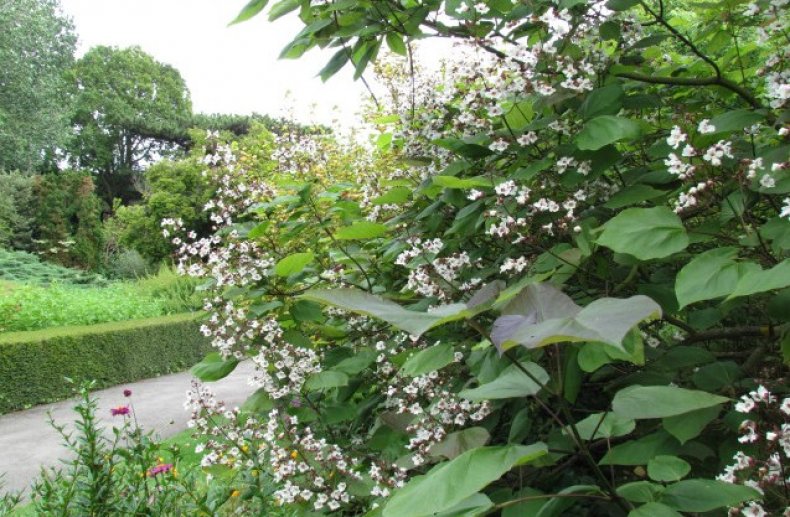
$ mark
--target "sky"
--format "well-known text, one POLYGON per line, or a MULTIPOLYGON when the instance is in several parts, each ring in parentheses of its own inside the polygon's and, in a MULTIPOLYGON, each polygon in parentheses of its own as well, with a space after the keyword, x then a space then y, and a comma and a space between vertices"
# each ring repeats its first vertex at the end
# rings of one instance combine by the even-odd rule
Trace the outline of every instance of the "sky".
POLYGON ((95 45, 139 46, 157 60, 174 66, 184 78, 191 93, 194 112, 247 114, 255 112, 277 116, 288 116, 304 123, 332 124, 335 119, 341 127, 353 125, 366 91, 361 81, 352 81, 352 69, 344 69, 324 84, 316 75, 334 51, 314 49, 298 60, 278 60, 280 51, 302 27, 297 17, 289 16, 270 23, 263 14, 239 25, 228 26, 248 0, 61 0, 62 9, 74 22, 79 39, 79 56, 95 45))

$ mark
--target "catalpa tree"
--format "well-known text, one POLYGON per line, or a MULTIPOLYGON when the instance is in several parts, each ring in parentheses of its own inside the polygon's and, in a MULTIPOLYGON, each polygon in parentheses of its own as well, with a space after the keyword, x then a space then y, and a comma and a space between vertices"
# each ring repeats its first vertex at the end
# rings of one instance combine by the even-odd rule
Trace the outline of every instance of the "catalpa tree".
MULTIPOLYGON (((790 219, 788 149, 787 17, 783 0, 672 5, 661 1, 333 1, 281 0, 268 10, 270 20, 296 10, 305 26, 282 53, 292 59, 315 47, 336 49, 320 76, 328 78, 346 65, 360 78, 386 44, 406 72, 389 74, 391 98, 381 100, 374 122, 382 131, 371 154, 340 145, 329 136, 286 137, 234 147, 217 141, 205 162, 219 193, 206 207, 215 226, 211 238, 190 238, 178 221, 165 221, 184 273, 207 279, 205 331, 218 350, 193 369, 204 382, 223 378, 247 357, 255 364, 254 392, 242 409, 225 408, 204 385, 196 385, 189 398, 194 427, 211 438, 203 447, 203 466, 214 475, 243 478, 250 511, 270 494, 298 514, 412 516, 627 515, 631 517, 700 514, 786 515, 790 416, 787 392, 790 219), (457 50, 440 73, 421 74, 413 61, 418 39, 450 38, 457 50)), ((268 8, 266 0, 253 0, 236 20, 246 21, 268 8)))

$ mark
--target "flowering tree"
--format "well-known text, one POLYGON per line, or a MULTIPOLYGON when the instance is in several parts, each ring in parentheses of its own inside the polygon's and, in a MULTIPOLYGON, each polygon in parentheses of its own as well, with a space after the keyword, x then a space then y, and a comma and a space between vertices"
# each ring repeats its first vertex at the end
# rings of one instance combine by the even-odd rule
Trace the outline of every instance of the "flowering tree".
MULTIPOLYGON (((247 356, 255 363, 254 392, 242 409, 227 408, 199 384, 188 398, 195 428, 209 436, 203 462, 214 476, 233 470, 250 473, 251 496, 273 482, 277 500, 298 510, 328 514, 401 516, 456 515, 675 515, 716 511, 755 515, 786 515, 790 418, 786 388, 790 213, 787 132, 787 19, 782 1, 706 4, 682 11, 661 1, 435 1, 319 2, 281 0, 269 10, 271 20, 297 9, 305 27, 283 53, 294 58, 314 46, 337 48, 322 77, 350 63, 360 77, 385 41, 394 54, 413 56, 412 41, 427 37, 453 38, 463 59, 448 63, 442 74, 397 73, 374 121, 384 130, 374 156, 343 148, 327 137, 278 138, 256 152, 217 144, 206 160, 219 192, 208 206, 216 232, 206 239, 176 236, 182 272, 209 279, 205 330, 219 350, 193 370, 206 382, 226 376, 247 356)), ((239 15, 240 22, 261 12, 268 2, 253 0, 239 15)), ((183 231, 178 221, 165 221, 169 234, 183 231)))

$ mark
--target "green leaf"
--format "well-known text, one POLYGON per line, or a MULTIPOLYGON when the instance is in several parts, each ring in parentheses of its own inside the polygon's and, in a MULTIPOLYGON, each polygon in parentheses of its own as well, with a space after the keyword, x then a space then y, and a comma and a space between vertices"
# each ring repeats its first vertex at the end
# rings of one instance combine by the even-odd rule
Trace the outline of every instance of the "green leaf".
POLYGON ((751 110, 741 109, 726 112, 713 118, 710 122, 715 128, 715 134, 726 132, 738 131, 751 126, 764 120, 765 116, 751 110))
POLYGON ((295 321, 322 321, 324 318, 321 305, 307 300, 299 300, 290 308, 290 312, 295 321))
POLYGON ((686 476, 691 471, 691 466, 685 461, 677 456, 663 455, 653 457, 648 463, 647 468, 648 475, 652 480, 660 482, 671 482, 678 481, 686 476))
POLYGON ((661 418, 683 414, 729 402, 728 398, 700 391, 668 386, 640 386, 630 386, 619 391, 615 396, 612 403, 613 409, 618 415, 636 420, 641 419, 661 418))
POLYGON ((347 49, 343 48, 336 52, 318 74, 322 81, 326 82, 330 78, 336 74, 348 62, 349 58, 347 49))
POLYGON ((640 137, 642 133, 641 126, 636 122, 632 120, 620 117, 609 115, 603 115, 592 119, 587 123, 578 135, 576 139, 576 145, 581 150, 597 150, 621 140, 632 140, 640 137))
POLYGON ((269 0, 251 0, 241 11, 238 15, 229 25, 233 25, 248 20, 253 17, 260 13, 265 7, 268 3, 269 0))
POLYGON ((343 227, 337 230, 334 237, 339 240, 364 240, 379 237, 388 232, 388 227, 384 224, 367 221, 358 221, 349 226, 343 227))
MULTIPOLYGON (((509 366, 492 381, 476 388, 463 390, 459 393, 460 397, 473 401, 478 401, 511 398, 519 398, 537 394, 541 388, 536 382, 520 369, 516 364, 509 366)), ((549 380, 549 375, 541 366, 531 362, 524 362, 520 365, 544 386, 549 380)))
POLYGON ((760 293, 772 290, 780 289, 790 286, 790 258, 785 260, 768 270, 763 270, 755 268, 748 271, 740 278, 734 290, 728 299, 760 293))
POLYGON ((592 440, 602 438, 609 438, 623 436, 631 433, 635 428, 635 421, 610 412, 611 413, 595 413, 576 423, 576 429, 582 439, 587 440, 592 440))
POLYGON ((610 220, 603 226, 604 230, 596 242, 601 245, 609 248, 616 252, 629 254, 640 260, 647 260, 663 258, 683 250, 689 245, 689 239, 681 220, 674 212, 664 207, 652 208, 628 208, 610 220))
POLYGON ((469 450, 484 446, 488 441, 490 437, 489 433, 485 428, 479 427, 472 427, 466 429, 448 434, 442 441, 431 446, 428 452, 432 457, 444 457, 451 460, 469 450))
POLYGON ((606 5, 610 9, 614 11, 624 11, 634 6, 639 4, 639 0, 609 0, 606 5))
POLYGON ((195 377, 205 382, 216 381, 225 377, 231 373, 240 362, 236 359, 223 360, 219 353, 213 352, 207 355, 203 360, 192 367, 190 371, 195 377))
POLYGON ((663 486, 649 481, 637 481, 623 484, 617 487, 616 491, 618 495, 629 501, 639 503, 647 503, 656 501, 665 488, 663 486))
POLYGON ((659 503, 651 502, 637 508, 629 513, 627 517, 682 517, 682 515, 669 507, 659 503))
POLYGON ((580 108, 580 113, 585 120, 602 115, 614 115, 619 112, 622 107, 622 101, 624 93, 619 83, 614 83, 594 90, 589 93, 580 108))
POLYGON ((315 256, 312 252, 302 252, 289 255, 278 261, 274 268, 274 273, 281 277, 286 277, 303 271, 306 266, 313 261, 315 256))
POLYGON ((648 185, 640 184, 635 184, 624 188, 615 193, 604 205, 606 208, 617 209, 636 204, 665 195, 666 192, 656 189, 648 185))
POLYGON ((349 379, 348 375, 339 371, 327 370, 314 374, 308 378, 305 383, 305 388, 310 391, 315 391, 344 386, 348 385, 349 379))
POLYGON ((386 35, 386 40, 387 44, 391 51, 402 56, 407 56, 407 48, 400 34, 393 32, 388 32, 386 35))
POLYGON ((281 0, 281 1, 273 5, 269 13, 269 21, 273 21, 298 8, 300 4, 300 0, 281 0))
POLYGON ((438 465, 426 474, 412 478, 405 486, 394 493, 383 510, 383 517, 426 517, 448 510, 497 480, 514 466, 529 462, 547 454, 547 446, 541 442, 529 446, 515 445, 477 448, 464 453, 449 462, 438 465))
POLYGON ((477 517, 486 515, 487 511, 495 505, 485 494, 477 493, 464 500, 451 508, 443 512, 435 514, 435 517, 477 517))
POLYGON ((662 495, 659 502, 679 511, 688 512, 706 512, 725 507, 732 507, 747 501, 762 499, 762 495, 754 489, 746 486, 728 483, 723 481, 706 479, 691 479, 678 482, 668 486, 662 495))
POLYGON ((413 377, 417 377, 440 369, 454 361, 454 349, 450 344, 445 343, 437 345, 431 346, 412 355, 403 365, 400 369, 403 374, 413 377))
POLYGON ((676 440, 663 430, 661 430, 636 440, 631 440, 615 446, 610 449, 599 462, 602 465, 646 465, 651 458, 661 454, 676 454, 680 447, 676 440))
POLYGON ((429 312, 410 311, 391 301, 353 288, 341 288, 329 290, 311 290, 303 294, 301 298, 308 299, 357 313, 371 316, 387 322, 399 329, 407 332, 414 336, 419 336, 430 329, 445 323, 462 319, 474 314, 464 303, 458 303, 439 306, 429 312))
POLYGON ((401 204, 407 201, 412 194, 412 190, 406 187, 395 187, 382 195, 374 199, 372 202, 375 205, 397 204, 401 204))
POLYGON ((257 414, 263 414, 271 410, 274 406, 274 402, 265 390, 265 388, 259 388, 245 401, 241 407, 242 412, 257 414))
POLYGON ((466 190, 478 187, 492 187, 492 183, 491 179, 483 177, 463 178, 459 178, 452 176, 437 175, 431 178, 434 185, 440 186, 445 188, 458 189, 462 189, 466 190))
POLYGON ((681 269, 676 278, 675 291, 680 308, 699 301, 708 300, 723 297, 733 292, 738 282, 742 267, 733 259, 737 256, 738 249, 733 247, 726 247, 709 250, 697 256, 681 269))
POLYGON ((711 421, 721 412, 721 408, 718 404, 710 407, 700 409, 680 415, 664 418, 662 422, 664 429, 676 438, 682 444, 698 436, 711 421))
POLYGON ((580 310, 572 301, 569 303, 559 296, 551 298, 546 295, 546 289, 528 285, 528 293, 543 293, 539 301, 532 301, 524 306, 523 314, 506 314, 495 320, 491 335, 492 340, 497 347, 503 350, 518 344, 531 348, 541 347, 552 343, 590 341, 602 342, 613 346, 626 353, 622 343, 628 331, 645 319, 660 317, 661 311, 660 306, 646 296, 639 295, 626 299, 604 298, 595 301, 580 310))

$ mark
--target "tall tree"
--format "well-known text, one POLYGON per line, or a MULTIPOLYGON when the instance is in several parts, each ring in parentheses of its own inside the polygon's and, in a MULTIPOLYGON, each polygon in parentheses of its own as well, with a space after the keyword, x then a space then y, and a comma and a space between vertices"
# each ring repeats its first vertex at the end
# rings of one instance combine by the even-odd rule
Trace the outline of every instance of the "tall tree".
POLYGON ((0 0, 0 101, 0 170, 30 170, 38 168, 54 155, 54 150, 63 145, 69 134, 69 116, 70 104, 66 95, 67 83, 63 74, 73 65, 76 40, 73 24, 61 11, 57 0, 0 0))
POLYGON ((86 53, 76 64, 73 71, 73 79, 76 90, 76 103, 73 121, 75 135, 69 149, 69 159, 73 166, 89 170, 97 174, 99 191, 108 202, 117 197, 127 201, 138 197, 135 186, 144 167, 162 157, 174 154, 183 142, 185 131, 191 120, 191 102, 189 92, 181 75, 175 68, 157 61, 137 47, 121 49, 99 45, 86 53))

